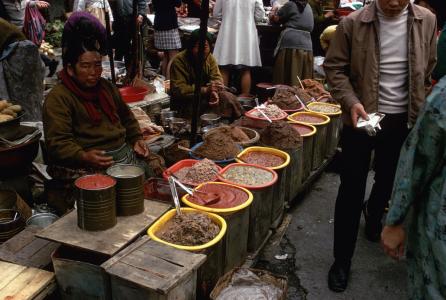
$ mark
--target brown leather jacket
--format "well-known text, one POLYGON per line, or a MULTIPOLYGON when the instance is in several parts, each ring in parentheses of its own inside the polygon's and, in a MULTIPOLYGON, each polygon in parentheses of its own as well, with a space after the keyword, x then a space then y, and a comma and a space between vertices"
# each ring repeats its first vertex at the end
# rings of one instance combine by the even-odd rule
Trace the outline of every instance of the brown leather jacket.
MULTIPOLYGON (((331 92, 333 97, 340 102, 343 110, 343 120, 346 125, 351 125, 350 109, 356 103, 361 102, 367 113, 378 112, 379 82, 379 61, 380 57, 379 36, 379 22, 376 11, 376 4, 373 3, 358 11, 352 13, 341 21, 332 40, 324 63, 324 67, 328 82, 332 89, 331 92)), ((409 127, 415 123, 418 113, 425 100, 427 92, 431 87, 431 74, 436 62, 436 18, 431 12, 417 5, 409 4, 408 30, 409 68, 409 106, 408 113, 409 127)))

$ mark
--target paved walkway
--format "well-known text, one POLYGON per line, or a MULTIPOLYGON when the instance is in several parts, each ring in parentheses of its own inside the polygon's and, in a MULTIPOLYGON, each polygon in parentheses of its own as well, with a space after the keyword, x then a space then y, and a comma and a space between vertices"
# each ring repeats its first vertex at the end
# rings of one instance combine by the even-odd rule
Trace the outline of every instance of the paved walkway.
POLYGON ((377 299, 382 300, 407 299, 406 288, 406 275, 404 262, 396 262, 385 256, 378 243, 372 243, 366 240, 363 233, 364 221, 362 220, 348 288, 344 293, 337 294, 330 291, 327 286, 327 273, 332 261, 333 221, 335 201, 339 184, 339 176, 334 173, 324 173, 314 185, 311 191, 289 212, 291 221, 283 236, 276 236, 276 241, 272 240, 266 248, 256 267, 268 269, 275 273, 287 275, 289 279, 288 299, 377 299), (287 254, 287 258, 282 260, 275 258, 275 256, 287 254))

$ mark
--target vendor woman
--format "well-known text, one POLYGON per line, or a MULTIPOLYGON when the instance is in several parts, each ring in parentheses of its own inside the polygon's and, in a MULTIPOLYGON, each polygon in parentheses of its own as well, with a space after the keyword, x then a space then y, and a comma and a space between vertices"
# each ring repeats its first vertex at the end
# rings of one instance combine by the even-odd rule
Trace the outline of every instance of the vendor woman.
MULTIPOLYGON (((172 91, 171 104, 171 110, 177 111, 180 116, 188 119, 192 117, 192 106, 194 95, 196 75, 197 74, 199 41, 199 29, 192 32, 186 49, 181 52, 173 59, 170 71, 171 93, 172 91)), ((235 96, 223 89, 223 82, 216 59, 210 52, 210 46, 212 42, 212 36, 208 33, 206 36, 204 55, 205 61, 203 66, 202 83, 200 91, 202 96, 200 110, 200 114, 214 112, 228 118, 236 118, 240 117, 243 111, 235 96)))
POLYGON ((84 12, 77 12, 72 14, 65 25, 62 40, 62 56, 64 68, 59 74, 61 83, 55 86, 45 100, 43 111, 43 119, 46 147, 49 164, 48 172, 54 180, 48 188, 48 203, 56 209, 59 214, 63 213, 73 205, 72 186, 75 179, 85 174, 104 171, 115 163, 126 163, 137 164, 144 168, 148 177, 161 170, 162 160, 150 153, 144 141, 138 124, 127 105, 123 102, 117 89, 109 82, 101 78, 102 68, 102 57, 105 52, 105 41, 106 33, 102 24, 93 16, 84 12))

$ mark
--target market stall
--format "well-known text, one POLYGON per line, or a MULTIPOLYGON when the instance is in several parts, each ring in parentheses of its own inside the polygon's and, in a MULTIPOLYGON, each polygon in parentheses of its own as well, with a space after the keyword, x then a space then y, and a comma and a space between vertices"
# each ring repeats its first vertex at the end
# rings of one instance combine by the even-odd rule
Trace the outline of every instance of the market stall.
MULTIPOLYGON (((143 76, 147 68, 143 67, 143 75, 125 86, 118 84, 121 97, 141 129, 144 143, 166 163, 162 177, 146 176, 143 168, 136 163, 118 164, 76 178, 70 188, 75 205, 58 217, 50 207, 39 213, 31 195, 28 205, 15 193, 14 186, 5 180, 7 188, 0 186, 0 241, 0 260, 24 266, 11 268, 28 268, 47 269, 49 273, 35 273, 46 278, 32 295, 45 291, 61 299, 171 299, 177 297, 188 299, 207 299, 219 293, 237 293, 233 290, 225 290, 229 280, 244 278, 264 284, 274 291, 276 299, 283 299, 286 292, 286 278, 258 270, 250 270, 272 234, 281 224, 286 210, 312 183, 334 156, 339 138, 341 110, 321 84, 311 80, 295 87, 265 83, 259 85, 255 96, 242 98, 234 95, 229 87, 221 87, 241 109, 237 117, 217 111, 196 114, 188 119, 169 109, 170 99, 169 82, 151 70, 151 76, 143 76), (40 217, 40 223, 32 225, 40 217)), ((7 172, 2 168, 1 178, 27 178, 38 152, 43 154, 39 162, 44 165, 48 158, 44 147, 39 148, 41 130, 30 128, 18 135, 4 137, 0 146, 0 152, 23 154, 15 159, 0 160, 9 167, 7 172)), ((257 24, 264 66, 272 66, 271 56, 282 27, 257 24)), ((18 108, 12 103, 5 104, 7 119, 0 127, 13 122, 22 129, 28 127, 20 122, 18 108)), ((185 37, 201 23, 192 19, 182 19, 180 28, 185 37)), ((118 81, 125 72, 122 65, 115 63, 115 74, 118 81)), ((45 184, 51 180, 44 167, 38 170, 45 184)), ((219 23, 212 19, 207 26, 217 33, 219 23)), ((111 77, 110 67, 101 75, 111 77)), ((14 296, 7 290, 5 296, 14 296)), ((45 194, 40 201, 45 203, 45 194)))

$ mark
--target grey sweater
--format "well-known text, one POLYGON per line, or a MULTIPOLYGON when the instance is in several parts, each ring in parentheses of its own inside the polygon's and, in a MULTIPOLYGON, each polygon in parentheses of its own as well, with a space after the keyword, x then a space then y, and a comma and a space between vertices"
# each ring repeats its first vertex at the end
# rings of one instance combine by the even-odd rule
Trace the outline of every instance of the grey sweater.
MULTIPOLYGON (((117 0, 116 3, 116 14, 117 18, 124 18, 132 16, 133 10, 133 1, 131 0, 117 0)), ((146 12, 147 5, 147 1, 145 0, 137 0, 138 6, 138 14, 145 16, 146 12)))
POLYGON ((286 31, 282 38, 280 48, 287 48, 300 49, 310 51, 312 51, 312 44, 310 32, 313 30, 314 24, 313 14, 310 5, 307 5, 302 13, 298 10, 297 5, 293 2, 289 1, 282 6, 277 13, 279 17, 279 22, 283 24, 286 28, 295 29, 286 31))

